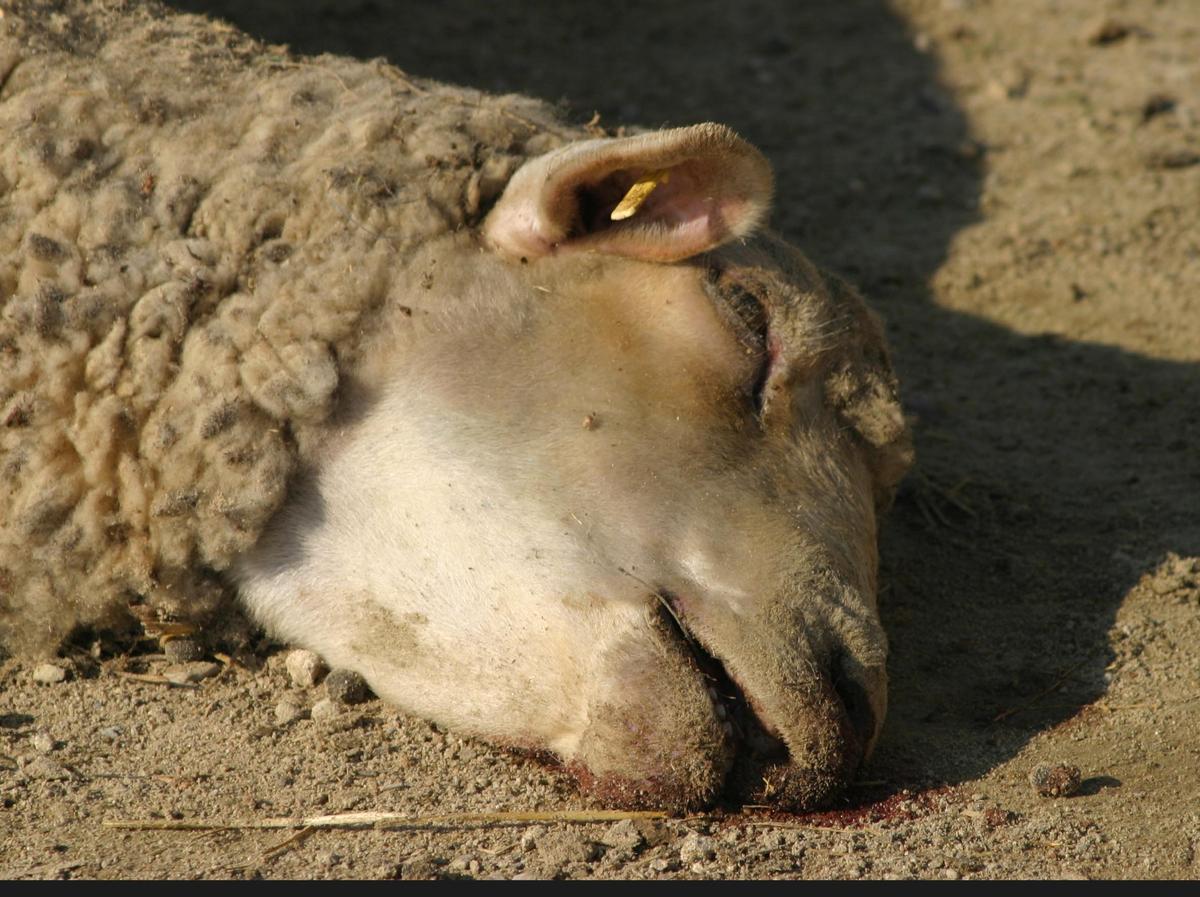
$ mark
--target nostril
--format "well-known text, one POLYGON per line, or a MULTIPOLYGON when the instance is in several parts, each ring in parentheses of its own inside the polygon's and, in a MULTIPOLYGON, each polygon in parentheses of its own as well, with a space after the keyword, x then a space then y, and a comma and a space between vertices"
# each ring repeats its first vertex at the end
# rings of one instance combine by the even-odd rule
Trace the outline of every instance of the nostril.
POLYGON ((832 678, 834 688, 842 702, 848 718, 864 749, 872 742, 875 734, 877 722, 866 687, 857 679, 848 673, 843 664, 837 663, 832 678))

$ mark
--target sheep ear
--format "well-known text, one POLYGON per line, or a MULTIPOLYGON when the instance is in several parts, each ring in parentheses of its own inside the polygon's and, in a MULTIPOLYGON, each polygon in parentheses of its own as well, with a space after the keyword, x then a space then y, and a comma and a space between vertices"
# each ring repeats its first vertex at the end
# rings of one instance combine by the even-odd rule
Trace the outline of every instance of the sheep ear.
POLYGON ((567 249, 601 252, 660 262, 679 261, 753 232, 769 211, 773 180, 770 166, 761 153, 726 127, 710 123, 616 139, 601 139, 574 143, 525 163, 514 175, 484 224, 484 236, 497 251, 513 257, 536 258, 567 249))

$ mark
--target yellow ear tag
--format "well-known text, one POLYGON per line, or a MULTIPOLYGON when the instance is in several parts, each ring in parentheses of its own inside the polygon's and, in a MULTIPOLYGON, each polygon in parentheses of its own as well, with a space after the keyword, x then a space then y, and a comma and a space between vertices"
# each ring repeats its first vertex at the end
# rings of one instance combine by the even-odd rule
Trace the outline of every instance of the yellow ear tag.
POLYGON ((648 199, 651 194, 660 184, 669 182, 670 176, 669 169, 646 174, 632 185, 620 202, 613 210, 610 215, 610 220, 619 221, 632 217, 648 199))

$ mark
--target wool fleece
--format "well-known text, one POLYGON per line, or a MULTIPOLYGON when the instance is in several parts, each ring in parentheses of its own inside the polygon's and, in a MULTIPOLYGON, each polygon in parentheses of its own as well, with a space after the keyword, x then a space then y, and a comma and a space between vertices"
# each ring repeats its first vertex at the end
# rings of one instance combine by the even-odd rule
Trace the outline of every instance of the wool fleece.
POLYGON ((380 316, 421 285, 438 240, 462 252, 470 234, 522 161, 589 134, 562 125, 548 106, 525 97, 496 97, 408 77, 390 65, 328 56, 300 58, 204 18, 173 13, 154 3, 28 2, 7 3, 0 24, 0 561, 0 644, 23 653, 52 652, 75 627, 117 625, 139 604, 161 617, 203 622, 222 608, 228 595, 219 573, 253 543, 284 499, 290 476, 310 458, 327 428, 338 390, 380 316))

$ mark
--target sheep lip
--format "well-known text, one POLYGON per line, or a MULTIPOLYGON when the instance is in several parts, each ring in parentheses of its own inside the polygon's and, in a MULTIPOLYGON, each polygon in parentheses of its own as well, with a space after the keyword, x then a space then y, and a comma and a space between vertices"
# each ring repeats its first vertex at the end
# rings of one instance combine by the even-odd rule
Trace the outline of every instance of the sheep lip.
POLYGON ((787 747, 777 731, 762 714, 757 702, 741 686, 722 660, 689 628, 680 609, 681 602, 671 593, 660 590, 658 594, 660 614, 666 631, 672 634, 687 650, 700 675, 717 717, 721 722, 727 738, 737 753, 747 753, 760 760, 786 759, 788 755, 787 747))

